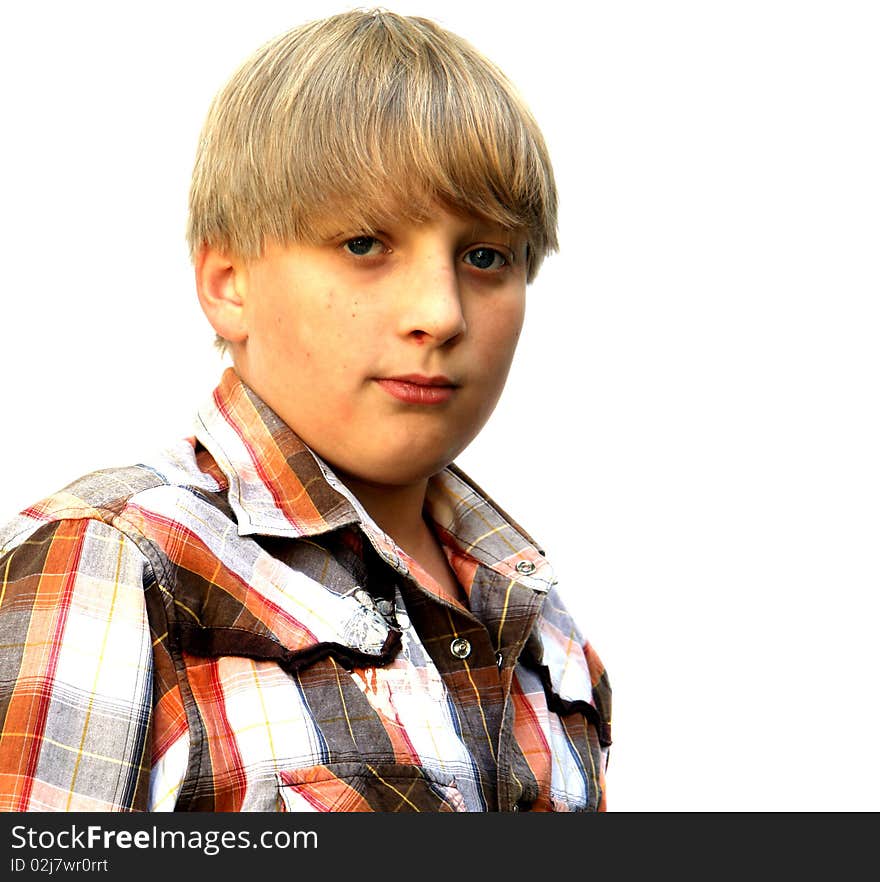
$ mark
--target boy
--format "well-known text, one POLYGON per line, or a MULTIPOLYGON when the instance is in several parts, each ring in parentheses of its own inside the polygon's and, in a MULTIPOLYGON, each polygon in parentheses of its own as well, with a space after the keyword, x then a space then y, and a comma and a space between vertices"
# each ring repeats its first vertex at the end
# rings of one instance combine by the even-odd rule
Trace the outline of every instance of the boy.
POLYGON ((551 568, 532 539, 451 463, 483 426, 501 393, 523 320, 525 289, 555 241, 556 196, 551 168, 537 125, 501 73, 461 39, 425 20, 376 11, 348 13, 305 25, 268 43, 243 65, 214 101, 200 141, 191 190, 189 237, 200 304, 233 363, 196 421, 196 434, 154 461, 87 476, 31 508, 0 531, 0 810, 435 811, 595 810, 605 808, 604 773, 610 741, 610 692, 604 670, 557 597, 551 568))

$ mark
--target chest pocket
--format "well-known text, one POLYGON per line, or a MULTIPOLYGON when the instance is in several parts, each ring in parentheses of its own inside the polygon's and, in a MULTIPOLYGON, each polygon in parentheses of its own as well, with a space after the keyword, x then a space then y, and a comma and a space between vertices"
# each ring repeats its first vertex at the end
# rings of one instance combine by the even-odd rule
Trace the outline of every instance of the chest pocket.
POLYGON ((452 777, 433 773, 429 774, 419 766, 393 763, 339 762, 299 769, 279 771, 277 777, 281 811, 294 812, 308 811, 331 812, 450 812, 466 810, 463 798, 452 777))

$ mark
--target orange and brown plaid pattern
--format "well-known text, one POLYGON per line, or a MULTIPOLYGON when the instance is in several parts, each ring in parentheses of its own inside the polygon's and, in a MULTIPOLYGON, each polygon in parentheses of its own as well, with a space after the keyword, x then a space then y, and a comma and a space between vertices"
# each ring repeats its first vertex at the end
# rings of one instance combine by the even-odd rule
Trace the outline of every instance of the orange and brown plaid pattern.
POLYGON ((23 512, 0 531, 0 811, 435 811, 598 810, 605 806, 604 774, 610 742, 610 688, 601 662, 577 629, 558 596, 551 568, 532 539, 453 466, 431 480, 426 507, 468 601, 451 599, 381 531, 334 475, 230 369, 198 416, 196 435, 142 465, 93 473, 23 512))

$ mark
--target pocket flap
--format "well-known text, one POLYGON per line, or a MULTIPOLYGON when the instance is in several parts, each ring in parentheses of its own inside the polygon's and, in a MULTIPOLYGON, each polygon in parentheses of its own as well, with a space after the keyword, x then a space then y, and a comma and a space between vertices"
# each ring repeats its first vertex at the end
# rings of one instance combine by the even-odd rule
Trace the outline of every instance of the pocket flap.
POLYGON ((466 811, 464 800, 452 776, 426 772, 420 766, 390 763, 340 762, 291 770, 284 770, 276 773, 283 811, 362 812, 412 812, 466 811))

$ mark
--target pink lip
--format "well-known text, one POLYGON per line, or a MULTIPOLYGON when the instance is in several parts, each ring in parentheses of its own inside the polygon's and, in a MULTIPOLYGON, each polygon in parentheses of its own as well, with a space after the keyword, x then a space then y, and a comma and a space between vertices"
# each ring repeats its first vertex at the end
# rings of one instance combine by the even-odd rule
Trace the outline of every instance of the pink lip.
POLYGON ((431 405, 444 403, 452 397, 457 387, 446 376, 438 376, 428 377, 421 375, 412 374, 385 378, 377 378, 377 383, 387 392, 395 398, 406 403, 412 404, 431 405))

